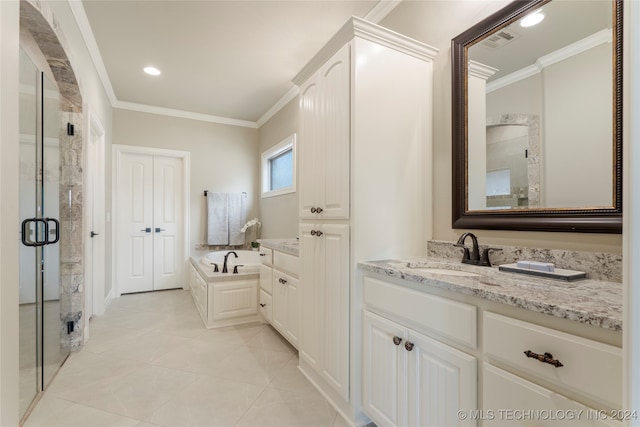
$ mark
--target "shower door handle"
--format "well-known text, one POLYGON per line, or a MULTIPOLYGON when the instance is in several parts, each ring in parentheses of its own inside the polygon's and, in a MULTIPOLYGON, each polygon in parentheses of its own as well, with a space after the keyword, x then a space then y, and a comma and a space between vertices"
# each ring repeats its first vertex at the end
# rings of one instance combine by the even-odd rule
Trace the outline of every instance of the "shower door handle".
POLYGON ((47 230, 46 235, 46 244, 54 244, 58 242, 60 238, 60 225, 59 221, 53 218, 45 218, 46 223, 53 222, 55 225, 54 235, 55 237, 53 241, 49 241, 49 233, 47 230))
POLYGON ((35 218, 27 218, 22 223, 22 234, 21 238, 23 245, 33 247, 38 247, 46 245, 48 242, 48 238, 49 228, 48 223, 45 219, 35 218), (44 228, 44 240, 38 240, 38 223, 42 224, 44 228), (35 240, 31 240, 29 235, 31 230, 30 225, 32 223, 36 224, 35 231, 35 240))

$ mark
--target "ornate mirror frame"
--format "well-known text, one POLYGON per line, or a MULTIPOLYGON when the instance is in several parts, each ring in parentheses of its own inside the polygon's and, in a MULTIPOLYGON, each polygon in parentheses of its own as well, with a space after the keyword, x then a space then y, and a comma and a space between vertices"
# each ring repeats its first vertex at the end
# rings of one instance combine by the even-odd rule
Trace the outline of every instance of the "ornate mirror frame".
POLYGON ((522 210, 468 211, 467 206, 467 122, 468 118, 467 105, 467 51, 468 47, 497 30, 517 20, 530 11, 545 4, 551 0, 517 0, 475 25, 452 40, 452 203, 452 228, 573 232, 604 233, 622 233, 622 64, 622 18, 623 0, 612 0, 613 16, 613 117, 612 147, 613 151, 613 208, 541 208, 522 210))

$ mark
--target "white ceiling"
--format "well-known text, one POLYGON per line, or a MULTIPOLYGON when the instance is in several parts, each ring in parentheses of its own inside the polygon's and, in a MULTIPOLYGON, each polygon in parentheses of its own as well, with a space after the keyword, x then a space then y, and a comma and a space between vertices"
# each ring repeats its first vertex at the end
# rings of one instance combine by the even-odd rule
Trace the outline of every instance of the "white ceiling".
MULTIPOLYGON (((217 121, 253 126, 261 123, 272 107, 296 95, 291 79, 353 14, 377 22, 396 5, 399 1, 356 0, 234 1, 169 1, 161 0, 131 1, 82 0, 87 24, 83 32, 96 63, 104 63, 102 76, 116 106, 144 110, 170 109, 175 113, 191 113, 217 121), (159 77, 147 76, 141 69, 151 64, 163 71, 159 77)), ((82 20, 82 10, 76 6, 74 12, 82 20)))

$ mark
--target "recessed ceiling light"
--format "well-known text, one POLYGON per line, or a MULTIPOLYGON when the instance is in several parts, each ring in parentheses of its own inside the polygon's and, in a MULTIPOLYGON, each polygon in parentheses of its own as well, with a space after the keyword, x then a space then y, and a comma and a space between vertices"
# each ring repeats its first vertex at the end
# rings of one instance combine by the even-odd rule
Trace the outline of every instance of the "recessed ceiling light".
POLYGON ((541 11, 542 10, 538 10, 533 13, 528 15, 524 18, 522 20, 520 24, 523 27, 530 27, 535 25, 539 23, 543 20, 545 16, 541 11))
POLYGON ((150 66, 143 68, 143 71, 148 74, 153 76, 157 76, 161 74, 160 70, 157 69, 157 68, 150 66))

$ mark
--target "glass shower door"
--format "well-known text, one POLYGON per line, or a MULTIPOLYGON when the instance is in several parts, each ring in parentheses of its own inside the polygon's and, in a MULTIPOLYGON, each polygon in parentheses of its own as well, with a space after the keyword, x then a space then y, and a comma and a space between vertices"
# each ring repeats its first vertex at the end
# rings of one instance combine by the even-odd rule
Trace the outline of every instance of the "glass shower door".
POLYGON ((60 96, 57 88, 33 62, 21 48, 20 53, 20 102, 19 109, 20 131, 20 185, 19 205, 21 224, 19 299, 20 323, 19 327, 20 343, 20 417, 24 415, 33 401, 48 384, 69 353, 61 344, 64 332, 61 321, 60 274, 60 225, 58 220, 61 195, 60 188, 60 126, 60 96))
MULTIPOLYGON (((41 374, 38 361, 39 347, 39 325, 41 317, 41 308, 36 294, 38 289, 39 267, 37 263, 36 247, 20 244, 19 255, 19 380, 19 408, 21 418, 41 389, 41 374)), ((39 71, 24 51, 20 48, 20 78, 19 123, 20 138, 19 145, 19 213, 21 222, 33 217, 36 211, 37 163, 36 158, 37 138, 38 82, 39 71)), ((24 230, 29 234, 22 237, 31 241, 36 240, 36 227, 32 225, 24 230)))

